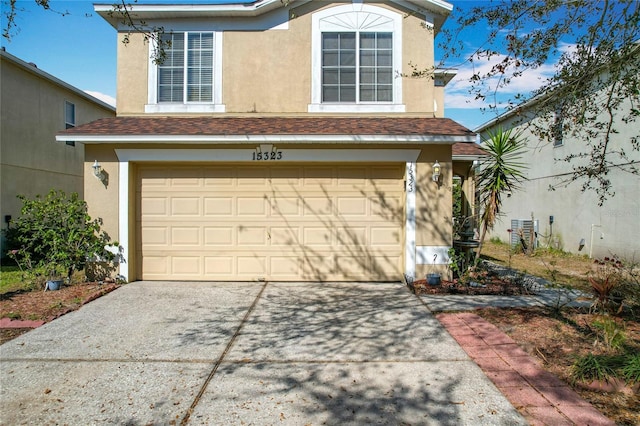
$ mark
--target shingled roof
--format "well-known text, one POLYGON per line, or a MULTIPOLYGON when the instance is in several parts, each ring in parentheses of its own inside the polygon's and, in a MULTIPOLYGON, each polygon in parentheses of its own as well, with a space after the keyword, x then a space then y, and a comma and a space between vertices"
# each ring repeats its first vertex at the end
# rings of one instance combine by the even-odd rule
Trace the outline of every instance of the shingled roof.
POLYGON ((452 147, 452 154, 455 160, 457 156, 459 160, 466 157, 471 158, 483 157, 488 155, 486 151, 481 148, 478 144, 474 143, 455 143, 452 147))
POLYGON ((161 135, 170 136, 199 135, 302 135, 306 136, 339 135, 374 135, 405 136, 409 135, 455 137, 476 137, 472 131, 449 119, 443 118, 366 117, 225 117, 221 118, 211 117, 118 117, 106 119, 101 119, 60 132, 59 135, 120 135, 124 136, 161 135))

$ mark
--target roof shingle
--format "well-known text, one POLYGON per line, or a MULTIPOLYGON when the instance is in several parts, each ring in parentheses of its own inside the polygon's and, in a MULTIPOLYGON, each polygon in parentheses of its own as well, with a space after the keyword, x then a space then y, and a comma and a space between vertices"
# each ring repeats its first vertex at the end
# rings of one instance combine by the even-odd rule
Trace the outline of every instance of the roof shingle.
POLYGON ((409 135, 474 137, 475 133, 452 120, 445 118, 383 117, 368 117, 185 117, 120 117, 101 119, 73 128, 62 131, 59 135, 124 135, 128 136, 155 135, 179 136, 200 135, 302 135, 308 136, 319 135, 387 135, 394 136, 409 135))

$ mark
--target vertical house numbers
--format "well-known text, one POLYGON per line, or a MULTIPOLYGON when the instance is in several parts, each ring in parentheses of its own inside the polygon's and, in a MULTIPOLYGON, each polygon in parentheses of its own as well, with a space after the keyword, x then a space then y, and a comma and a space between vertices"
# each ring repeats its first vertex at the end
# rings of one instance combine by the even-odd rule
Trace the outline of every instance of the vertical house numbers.
POLYGON ((410 163, 407 168, 407 172, 406 191, 409 193, 413 193, 415 190, 415 179, 414 164, 410 163))
POLYGON ((259 145, 252 154, 252 161, 277 161, 283 159, 283 152, 278 149, 272 145, 259 145))

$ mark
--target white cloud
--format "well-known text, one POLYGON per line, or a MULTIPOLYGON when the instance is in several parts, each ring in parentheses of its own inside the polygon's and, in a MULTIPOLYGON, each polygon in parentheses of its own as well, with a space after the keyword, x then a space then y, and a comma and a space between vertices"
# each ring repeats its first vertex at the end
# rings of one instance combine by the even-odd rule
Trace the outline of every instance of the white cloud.
POLYGON ((100 92, 85 90, 84 91, 84 92, 108 104, 114 107, 116 106, 116 99, 113 97, 100 92))
MULTIPOLYGON (((517 94, 523 94, 528 95, 540 87, 553 75, 555 68, 553 64, 545 64, 535 69, 525 70, 521 76, 513 78, 507 86, 496 89, 500 82, 499 77, 493 77, 484 81, 484 93, 492 96, 495 90, 495 97, 491 96, 491 100, 487 95, 487 101, 475 100, 469 92, 471 85, 471 77, 476 74, 481 76, 491 71, 493 67, 504 59, 504 55, 497 55, 489 60, 477 61, 466 64, 459 69, 457 74, 446 87, 445 107, 473 109, 485 107, 490 103, 498 103, 498 107, 517 94)), ((512 67, 507 70, 507 75, 514 71, 512 67)))

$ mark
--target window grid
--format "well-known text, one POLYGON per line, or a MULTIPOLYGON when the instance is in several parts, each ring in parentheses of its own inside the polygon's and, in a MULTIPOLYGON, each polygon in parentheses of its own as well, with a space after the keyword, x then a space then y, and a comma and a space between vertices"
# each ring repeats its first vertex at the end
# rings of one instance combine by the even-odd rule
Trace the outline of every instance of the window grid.
POLYGON ((322 36, 322 102, 344 102, 348 103, 393 102, 392 39, 392 33, 360 32, 324 32, 322 36))
POLYGON ((158 102, 175 103, 200 102, 213 102, 213 63, 214 35, 210 32, 191 32, 187 33, 164 34, 162 39, 166 44, 165 50, 166 58, 158 67, 158 102))

